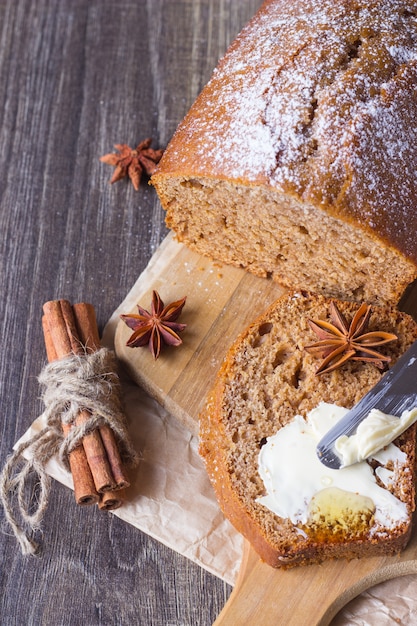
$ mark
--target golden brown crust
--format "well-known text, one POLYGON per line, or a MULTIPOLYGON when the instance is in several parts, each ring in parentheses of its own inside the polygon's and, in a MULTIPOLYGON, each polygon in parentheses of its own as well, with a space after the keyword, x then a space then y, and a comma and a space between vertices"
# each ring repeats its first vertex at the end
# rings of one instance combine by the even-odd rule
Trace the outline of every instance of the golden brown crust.
MULTIPOLYGON (((279 427, 291 420, 296 413, 306 414, 321 399, 350 407, 382 376, 375 367, 368 364, 353 364, 314 380, 314 373, 317 363, 302 348, 311 338, 302 319, 305 315, 323 316, 330 302, 323 297, 305 293, 283 296, 241 334, 230 350, 218 374, 215 385, 200 418, 200 450, 222 510, 232 523, 248 540, 264 561, 275 567, 284 567, 317 562, 331 558, 357 558, 362 556, 394 554, 405 547, 411 532, 411 515, 414 509, 414 482, 416 426, 411 428, 395 442, 407 455, 407 470, 398 477, 395 495, 407 504, 410 520, 387 533, 382 532, 353 535, 349 537, 317 541, 312 536, 303 537, 288 520, 283 520, 255 502, 263 492, 263 486, 257 473, 257 456, 262 438, 274 434, 279 427), (284 372, 275 376, 278 390, 269 411, 261 411, 260 406, 272 391, 270 366, 272 362, 284 372), (264 350, 262 358, 256 356, 256 345, 263 336, 266 342, 274 335, 264 350), (294 373, 293 362, 297 363, 297 380, 286 386, 286 382, 294 373), (281 354, 282 363, 277 366, 277 352, 281 354), (288 328, 282 327, 283 317, 288 320, 288 328), (250 471, 243 470, 243 460, 250 471), (258 379, 255 373, 262 370, 262 374, 258 379), (244 407, 240 400, 245 393, 244 407), (253 390, 246 395, 244 389, 253 390)), ((374 308, 374 323, 396 331, 399 338, 396 346, 387 350, 394 362, 417 337, 417 324, 408 316, 390 307, 374 308)), ((345 302, 338 304, 346 315, 351 315, 357 305, 345 302)))
MULTIPOLYGON (((303 207, 313 207, 318 220, 322 219, 326 241, 337 247, 337 239, 330 229, 351 228, 363 233, 364 243, 354 254, 368 254, 371 262, 383 266, 388 260, 379 258, 385 249, 390 255, 389 263, 398 265, 389 300, 398 300, 406 285, 417 277, 417 249, 415 237, 417 230, 417 134, 415 122, 417 111, 417 11, 412 0, 319 0, 298 1, 269 0, 234 42, 170 142, 152 180, 167 212, 167 225, 176 232, 179 239, 194 249, 228 263, 242 265, 257 274, 273 274, 278 281, 281 266, 282 282, 291 288, 321 289, 305 282, 297 285, 294 278, 288 278, 286 266, 264 256, 257 265, 256 246, 274 246, 280 255, 286 255, 279 242, 286 235, 277 228, 276 242, 267 238, 273 226, 258 230, 247 250, 236 234, 229 246, 243 249, 234 253, 226 249, 226 229, 215 230, 222 218, 229 232, 239 228, 232 211, 233 198, 242 203, 227 184, 256 196, 252 205, 241 207, 246 213, 246 228, 251 229, 267 189, 279 223, 282 198, 292 202, 303 229, 309 227, 303 221, 303 207), (222 190, 211 204, 210 197, 218 184, 222 190), (373 245, 382 249, 371 259, 373 245), (201 186, 191 191, 184 188, 195 184, 201 186)), ((317 252, 325 244, 314 234, 317 252)), ((354 271, 361 272, 361 262, 356 262, 354 271)), ((380 283, 385 278, 380 270, 380 283)))

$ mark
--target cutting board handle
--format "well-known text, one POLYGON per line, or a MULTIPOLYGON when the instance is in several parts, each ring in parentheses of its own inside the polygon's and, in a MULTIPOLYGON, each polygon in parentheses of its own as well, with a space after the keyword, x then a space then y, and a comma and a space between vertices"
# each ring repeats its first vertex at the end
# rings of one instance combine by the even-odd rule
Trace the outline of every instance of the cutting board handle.
POLYGON ((362 592, 381 582, 404 575, 417 573, 417 533, 414 533, 407 548, 400 556, 357 559, 350 561, 330 561, 322 564, 295 568, 287 570, 274 569, 262 562, 247 542, 245 544, 243 558, 236 585, 227 603, 215 622, 213 626, 246 626, 250 624, 258 624, 264 626, 275 626, 280 623, 289 626, 328 626, 337 613, 351 600, 362 592))

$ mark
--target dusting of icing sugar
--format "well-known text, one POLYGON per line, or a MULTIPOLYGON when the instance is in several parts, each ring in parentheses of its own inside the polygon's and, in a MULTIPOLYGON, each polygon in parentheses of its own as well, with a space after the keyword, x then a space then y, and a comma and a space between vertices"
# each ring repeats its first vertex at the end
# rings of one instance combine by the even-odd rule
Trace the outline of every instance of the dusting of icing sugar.
POLYGON ((401 64, 407 63, 417 60, 417 49, 406 48, 401 46, 390 46, 388 49, 391 56, 395 61, 396 63, 401 64))
MULTIPOLYGON (((416 244, 414 228, 410 228, 410 209, 415 203, 417 172, 417 130, 414 113, 407 104, 399 87, 407 78, 407 70, 397 76, 397 83, 386 87, 379 98, 370 102, 356 118, 353 124, 354 139, 350 153, 346 158, 350 165, 353 174, 352 187, 359 206, 367 203, 368 211, 379 224, 384 222, 388 206, 396 234, 407 244, 409 254, 414 255, 416 244), (393 193, 393 180, 397 184, 397 193, 393 193)), ((410 74, 410 81, 417 82, 417 66, 410 74)))
POLYGON ((267 181, 279 190, 294 192, 305 200, 335 206, 339 200, 351 201, 361 220, 371 228, 384 226, 384 212, 396 207, 397 223, 393 232, 382 233, 394 242, 398 236, 410 256, 416 257, 415 231, 407 232, 407 207, 415 205, 416 197, 417 164, 417 149, 415 115, 417 108, 415 86, 417 79, 417 21, 414 3, 400 0, 382 0, 373 2, 337 3, 331 0, 319 2, 271 2, 243 31, 213 74, 208 90, 199 101, 200 115, 184 121, 184 130, 188 136, 197 138, 195 149, 195 170, 209 161, 211 173, 214 165, 219 175, 234 179, 245 178, 252 182, 267 181), (401 110, 390 97, 402 84, 401 110), (373 192, 373 199, 367 198, 369 189, 373 192), (330 179, 323 187, 323 177, 330 179))

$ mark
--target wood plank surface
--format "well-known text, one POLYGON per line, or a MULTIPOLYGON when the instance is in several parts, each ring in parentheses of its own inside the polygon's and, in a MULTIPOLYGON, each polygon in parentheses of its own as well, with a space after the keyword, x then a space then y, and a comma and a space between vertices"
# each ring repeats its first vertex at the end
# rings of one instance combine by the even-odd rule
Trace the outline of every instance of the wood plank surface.
MULTIPOLYGON (((167 233, 164 216, 153 189, 144 180, 138 193, 124 180, 110 187, 111 168, 99 162, 100 156, 111 151, 114 143, 125 142, 132 145, 151 135, 154 147, 164 147, 231 41, 260 6, 259 0, 0 0, 0 467, 16 442, 43 409, 37 377, 46 360, 41 327, 42 303, 55 298, 91 302, 96 308, 100 329, 124 298, 167 233)), ((0 624, 6 626, 210 626, 221 612, 232 589, 202 569, 115 517, 92 508, 75 508, 72 491, 54 482, 40 537, 43 547, 39 557, 23 557, 4 523, 4 515, 0 507, 0 624)))
MULTIPOLYGON (((138 193, 125 181, 109 186, 112 169, 98 160, 118 142, 133 144, 151 135, 154 147, 164 147, 228 45, 261 4, 259 0, 89 0, 1 0, 0 9, 0 467, 16 442, 43 409, 37 377, 46 361, 41 326, 42 303, 61 296, 73 302, 86 300, 96 307, 100 329, 125 296, 167 233, 162 210, 153 189, 144 180, 138 193)), ((208 625, 214 621, 232 589, 197 566, 113 516, 94 509, 75 508, 72 491, 54 482, 41 538, 44 550, 38 558, 22 557, 4 522, 3 512, 0 506, 0 623, 9 626, 141 625, 145 626, 208 625)))

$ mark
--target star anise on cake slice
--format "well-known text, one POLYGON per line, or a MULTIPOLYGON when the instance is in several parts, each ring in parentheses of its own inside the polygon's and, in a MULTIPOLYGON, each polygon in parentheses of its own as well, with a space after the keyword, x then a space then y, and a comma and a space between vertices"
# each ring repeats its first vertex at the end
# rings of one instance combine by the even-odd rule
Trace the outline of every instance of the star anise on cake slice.
POLYGON ((136 190, 138 191, 143 172, 150 176, 154 173, 157 164, 161 158, 163 153, 163 149, 155 150, 150 147, 152 139, 148 138, 139 143, 135 149, 130 148, 127 144, 115 144, 115 147, 119 154, 113 153, 105 154, 99 160, 116 168, 110 181, 111 185, 112 184, 128 176, 136 190))
POLYGON ((316 320, 308 320, 310 327, 319 338, 318 342, 305 347, 306 351, 315 355, 321 356, 323 360, 315 374, 328 373, 340 367, 349 360, 369 362, 381 369, 392 359, 388 356, 381 354, 375 348, 397 340, 397 335, 382 331, 375 331, 367 332, 368 326, 372 311, 372 307, 363 303, 358 309, 350 323, 340 311, 333 300, 330 305, 330 321, 316 320))
POLYGON ((134 331, 126 344, 129 347, 140 347, 148 345, 151 352, 155 359, 159 357, 162 345, 165 344, 173 346, 181 345, 182 341, 178 334, 186 328, 186 324, 180 323, 176 321, 181 313, 185 303, 186 297, 171 303, 165 306, 157 291, 154 290, 152 295, 151 310, 150 312, 138 305, 138 314, 121 315, 121 319, 134 331))

